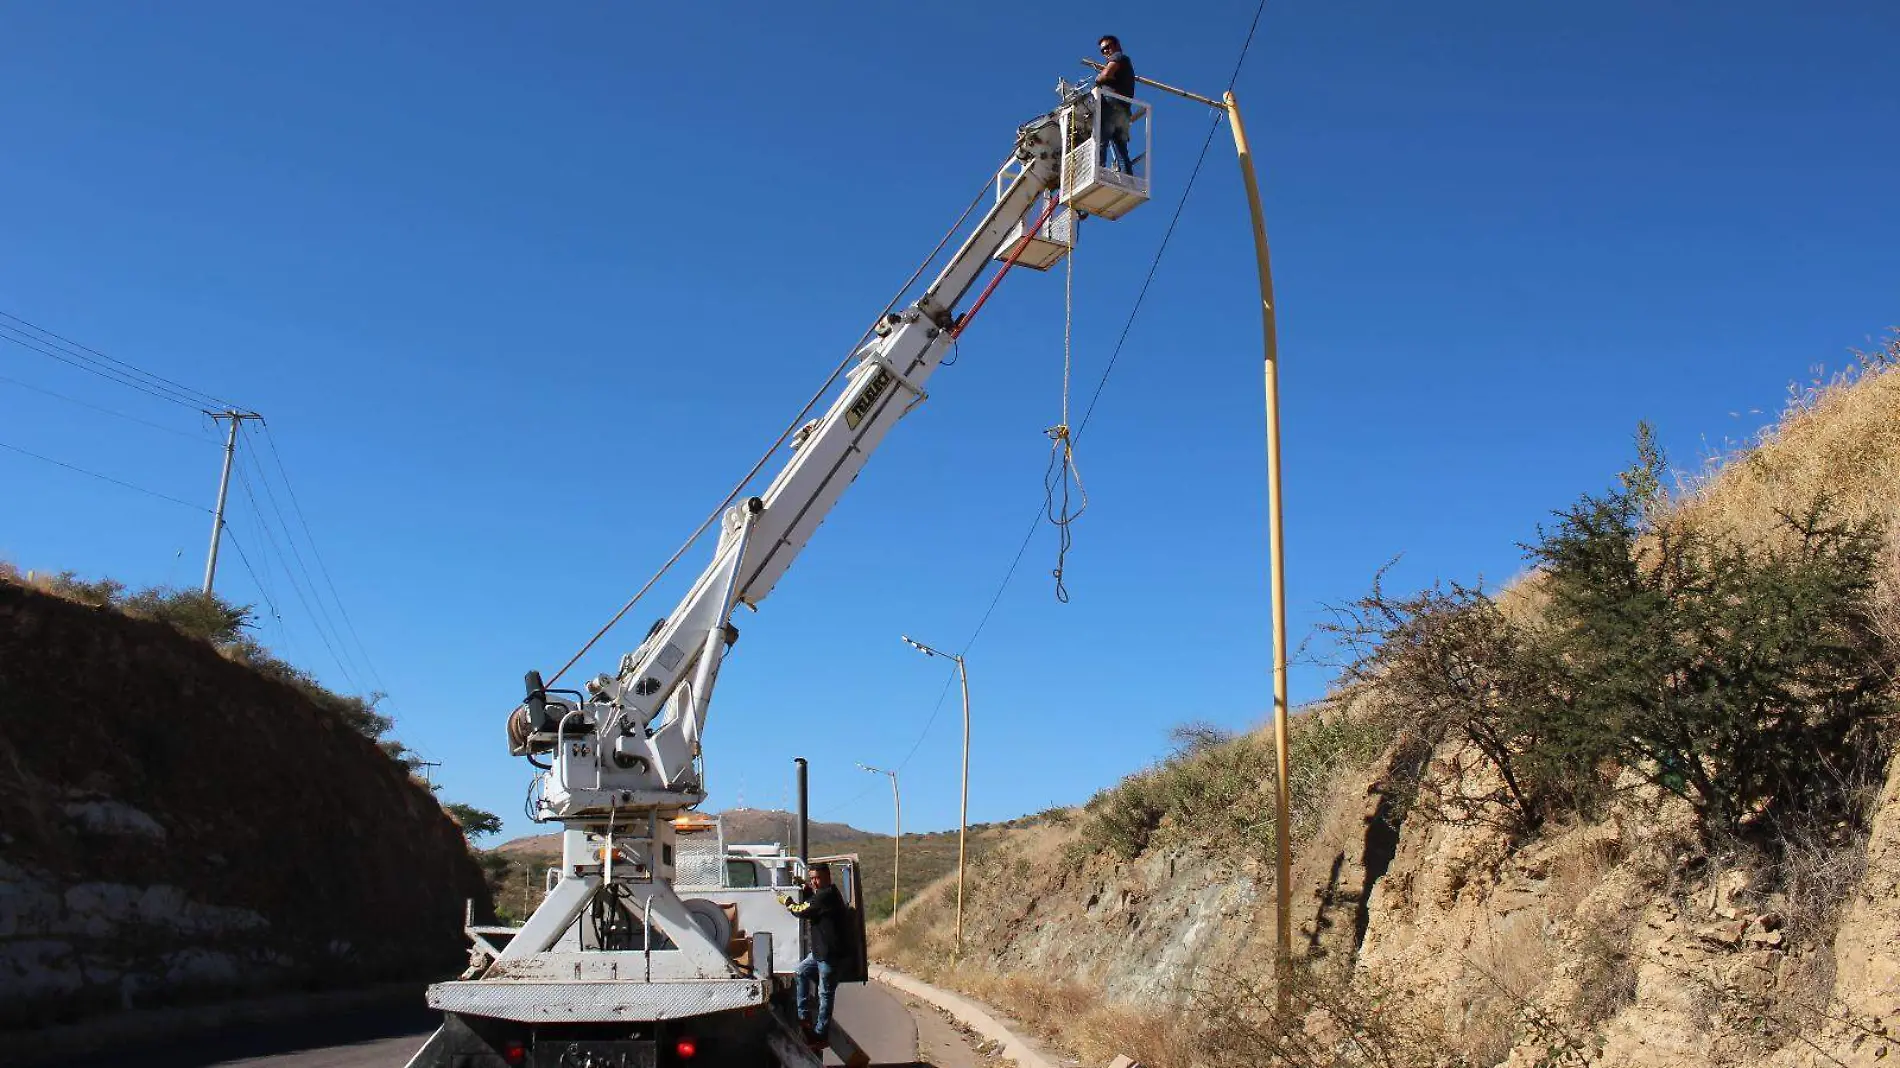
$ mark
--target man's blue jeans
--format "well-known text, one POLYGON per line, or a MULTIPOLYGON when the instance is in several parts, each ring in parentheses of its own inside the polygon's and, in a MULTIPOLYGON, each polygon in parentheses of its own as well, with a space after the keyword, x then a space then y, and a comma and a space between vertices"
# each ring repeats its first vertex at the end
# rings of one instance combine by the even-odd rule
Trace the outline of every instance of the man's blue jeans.
POLYGON ((839 981, 832 963, 808 955, 798 965, 796 971, 796 1012, 801 1021, 810 1020, 808 984, 815 983, 818 989, 815 1019, 812 1024, 814 1032, 821 1037, 827 1034, 833 1008, 834 996, 839 981))
POLYGON ((1133 175, 1133 165, 1130 155, 1129 145, 1131 118, 1128 106, 1117 101, 1105 101, 1102 106, 1102 139, 1104 143, 1098 149, 1098 165, 1108 166, 1112 156, 1117 169, 1126 174, 1133 175))

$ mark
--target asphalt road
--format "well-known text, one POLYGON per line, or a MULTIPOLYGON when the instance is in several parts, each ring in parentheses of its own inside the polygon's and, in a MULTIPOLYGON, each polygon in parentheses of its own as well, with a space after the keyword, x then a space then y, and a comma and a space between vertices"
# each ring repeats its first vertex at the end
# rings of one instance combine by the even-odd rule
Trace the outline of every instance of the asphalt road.
MULTIPOLYGON (((873 1066, 910 1066, 922 1064, 918 1055, 919 1027, 904 1005, 886 988, 874 983, 856 984, 840 985, 834 1013, 834 1027, 843 1029, 871 1059, 873 1066)), ((825 1060, 826 1065, 843 1065, 836 1055, 828 1051, 825 1060)))
MULTIPOLYGON (((440 1016, 419 1005, 352 1012, 346 1015, 236 1028, 215 1036, 167 1044, 161 1049, 126 1049, 67 1062, 73 1068, 402 1068, 437 1026, 440 1016)), ((949 1063, 939 1065, 919 1059, 918 1025, 904 1005, 886 989, 872 984, 841 986, 836 1020, 882 1068, 953 1068, 949 1063)), ((827 1055, 826 1064, 841 1064, 834 1055, 827 1055)))

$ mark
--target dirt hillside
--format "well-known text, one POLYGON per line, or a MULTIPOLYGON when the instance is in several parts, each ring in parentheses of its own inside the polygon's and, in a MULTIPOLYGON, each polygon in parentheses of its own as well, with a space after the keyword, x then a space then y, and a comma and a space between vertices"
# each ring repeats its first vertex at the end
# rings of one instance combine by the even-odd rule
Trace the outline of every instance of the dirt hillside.
MULTIPOLYGON (((978 867, 964 958, 951 954, 946 887, 934 887, 873 937, 879 959, 1000 1004, 1091 1065, 1128 1052, 1150 1068, 1584 1068, 1589 1065, 1640 1068, 1871 1068, 1900 1062, 1900 764, 1887 761, 1897 729, 1891 656, 1900 624, 1900 343, 1831 385, 1796 392, 1780 423, 1679 490, 1633 551, 1650 561, 1702 531, 1793 551, 1828 536, 1786 532, 1819 497, 1839 524, 1873 523, 1883 539, 1847 632, 1888 653, 1865 706, 1884 709, 1821 775, 1834 805, 1825 817, 1780 816, 1767 798, 1806 788, 1785 782, 1738 809, 1729 829, 1712 833, 1682 763, 1584 764, 1599 793, 1532 821, 1511 818, 1509 784, 1465 735, 1420 735, 1388 711, 1401 697, 1393 674, 1353 682, 1295 725, 1294 967, 1285 972, 1288 1009, 1275 1005, 1272 749, 1266 736, 1185 738, 1178 754, 989 854, 978 867)), ((1496 598, 1492 621, 1555 619, 1536 575, 1496 598)), ((1757 620, 1746 613, 1699 637, 1725 643, 1757 620)), ((1488 738, 1520 756, 1531 750, 1520 736, 1488 738)), ((1489 709, 1499 694, 1482 686, 1463 695, 1489 709)), ((1799 626, 1773 632, 1786 645, 1809 635, 1799 626)), ((1815 691, 1806 683, 1783 690, 1798 699, 1815 691)))
POLYGON ((142 1007, 277 987, 312 987, 453 974, 460 967, 464 900, 487 901, 483 880, 457 828, 428 791, 373 743, 295 689, 230 660, 170 627, 0 581, 0 1028, 44 1025, 123 1007, 142 1007))

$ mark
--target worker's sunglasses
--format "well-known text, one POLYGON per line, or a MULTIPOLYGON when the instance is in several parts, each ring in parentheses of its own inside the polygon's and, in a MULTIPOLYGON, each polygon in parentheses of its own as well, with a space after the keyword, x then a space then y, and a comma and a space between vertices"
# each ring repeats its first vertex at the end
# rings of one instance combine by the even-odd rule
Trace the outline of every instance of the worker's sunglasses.
POLYGON ((1112 46, 1102 46, 1100 50, 1103 54, 1109 54, 1114 50, 1112 46))

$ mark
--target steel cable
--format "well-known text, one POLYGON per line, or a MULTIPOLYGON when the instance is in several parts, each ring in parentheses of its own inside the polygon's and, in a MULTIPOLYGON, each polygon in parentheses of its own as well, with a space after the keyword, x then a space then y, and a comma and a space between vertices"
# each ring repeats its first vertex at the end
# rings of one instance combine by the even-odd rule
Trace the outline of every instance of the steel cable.
POLYGON ((733 504, 794 431, 801 426, 817 403, 826 397, 837 380, 853 363, 856 356, 879 322, 894 309, 957 233, 990 189, 992 179, 987 180, 935 247, 892 296, 884 308, 853 344, 847 354, 746 474, 646 583, 574 654, 547 681, 547 686, 557 682, 634 608, 706 532, 725 510, 733 504))

